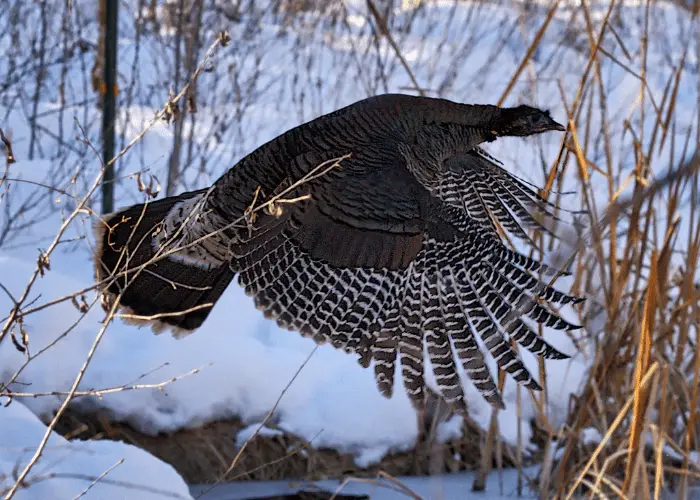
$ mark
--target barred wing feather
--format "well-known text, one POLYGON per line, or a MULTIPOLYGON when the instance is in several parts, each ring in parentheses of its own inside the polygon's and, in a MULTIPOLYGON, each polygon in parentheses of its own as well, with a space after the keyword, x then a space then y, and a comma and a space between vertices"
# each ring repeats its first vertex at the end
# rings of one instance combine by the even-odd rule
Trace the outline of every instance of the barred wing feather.
MULTIPOLYGON (((459 411, 467 410, 462 377, 466 376, 489 402, 502 407, 502 400, 474 335, 478 335, 497 365, 524 386, 537 391, 540 387, 510 342, 515 342, 536 354, 557 359, 568 357, 545 341, 526 323, 526 319, 563 331, 578 328, 539 302, 544 301, 564 305, 582 300, 556 290, 540 280, 535 273, 551 274, 557 271, 504 246, 493 226, 480 217, 515 218, 522 205, 511 212, 510 204, 516 197, 507 175, 500 180, 508 187, 472 181, 463 192, 453 191, 441 207, 431 207, 440 212, 435 219, 418 217, 424 206, 430 207, 430 200, 414 193, 400 201, 403 208, 389 208, 388 230, 381 230, 381 210, 372 206, 371 224, 363 223, 361 198, 387 201, 378 191, 390 188, 381 182, 351 185, 360 179, 347 174, 306 186, 312 198, 290 206, 281 217, 266 216, 259 221, 260 233, 248 239, 240 232, 233 268, 247 292, 254 296, 256 306, 282 326, 359 355, 364 367, 373 362, 378 389, 388 397, 393 393, 397 371, 411 401, 419 408, 424 402, 426 354, 444 399, 459 411), (353 189, 358 193, 349 211, 347 199, 335 200, 353 189), (323 228, 322 239, 308 228, 323 228), (342 246, 328 245, 329 241, 346 241, 342 246), (324 199, 323 212, 314 202, 324 199), (254 245, 249 242, 263 239, 265 243, 254 245)), ((454 178, 446 180, 445 186, 459 186, 454 178)))

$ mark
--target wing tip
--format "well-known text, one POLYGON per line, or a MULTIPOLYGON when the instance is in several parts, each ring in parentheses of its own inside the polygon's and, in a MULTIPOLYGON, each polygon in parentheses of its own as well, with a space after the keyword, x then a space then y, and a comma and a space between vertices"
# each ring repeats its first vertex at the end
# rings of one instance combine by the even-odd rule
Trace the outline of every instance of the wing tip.
POLYGON ((566 331, 572 331, 579 330, 584 328, 584 325, 576 324, 567 322, 568 324, 567 328, 566 326, 566 331))
POLYGON ((491 395, 485 397, 486 401, 492 405, 492 406, 498 410, 505 410, 506 406, 499 392, 497 391, 491 395))
MULTIPOLYGON (((109 279, 110 274, 103 264, 102 258, 105 248, 105 241, 107 232, 111 227, 109 222, 126 210, 122 209, 99 216, 92 224, 92 230, 95 241, 93 260, 94 277, 97 283, 96 291, 101 295, 102 308, 108 313, 111 309, 114 301, 119 300, 119 295, 109 290, 109 283, 104 282, 109 279)), ((173 338, 180 339, 195 331, 197 327, 189 329, 174 325, 160 319, 156 319, 138 314, 133 308, 119 303, 114 310, 113 317, 118 318, 124 323, 141 328, 148 326, 155 335, 159 335, 169 330, 173 338)))
POLYGON ((538 392, 542 390, 542 386, 532 377, 530 377, 529 381, 523 384, 526 387, 534 391, 538 391, 538 392))
POLYGON ((542 356, 547 359, 558 360, 562 360, 571 359, 572 356, 551 347, 547 352, 543 353, 542 356))

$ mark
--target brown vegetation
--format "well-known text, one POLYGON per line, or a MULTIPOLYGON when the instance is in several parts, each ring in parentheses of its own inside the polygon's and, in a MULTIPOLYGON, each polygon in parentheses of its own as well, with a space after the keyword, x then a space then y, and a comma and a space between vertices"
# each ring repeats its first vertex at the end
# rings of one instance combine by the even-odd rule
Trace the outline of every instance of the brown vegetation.
MULTIPOLYGON (((269 437, 258 435, 249 441, 235 468, 227 471, 241 449, 236 444, 236 436, 246 425, 237 419, 212 422, 194 429, 183 429, 176 432, 153 435, 144 434, 125 423, 114 422, 106 411, 83 412, 68 409, 58 422, 55 430, 69 439, 105 439, 118 440, 140 447, 173 466, 187 482, 194 484, 236 480, 317 480, 346 477, 376 478, 380 470, 392 476, 419 475, 470 470, 478 467, 486 435, 475 423, 467 422, 463 429, 463 437, 439 444, 431 437, 427 437, 410 450, 391 453, 379 462, 367 468, 359 468, 354 461, 354 454, 325 448, 317 448, 297 436, 287 433, 269 437)), ((504 457, 504 466, 512 465, 512 450, 505 450, 511 454, 504 457)))
MULTIPOLYGON (((547 417, 547 393, 519 392, 519 404, 529 398, 540 411, 534 424, 539 452, 528 458, 523 440, 512 450, 500 444, 496 416, 485 433, 470 423, 464 437, 437 450, 434 441, 426 438, 415 450, 392 454, 370 469, 356 469, 350 454, 313 448, 294 435, 253 439, 239 458, 234 436, 243 425, 235 420, 210 423, 200 428, 149 437, 102 414, 79 414, 68 406, 84 370, 51 424, 62 434, 82 439, 110 438, 136 444, 173 465, 190 482, 209 482, 234 479, 321 478, 348 475, 375 477, 380 469, 392 475, 423 474, 480 467, 483 476, 492 466, 525 465, 529 460, 542 459, 544 466, 538 480, 542 498, 568 498, 578 493, 597 498, 660 498, 664 487, 674 490, 681 499, 700 476, 700 465, 690 452, 700 449, 700 347, 697 340, 700 321, 700 281, 697 274, 700 251, 700 188, 697 126, 682 133, 675 128, 678 109, 678 89, 682 78, 698 78, 697 73, 687 75, 686 62, 697 48, 687 39, 682 54, 668 54, 675 63, 661 75, 667 83, 662 95, 651 91, 646 81, 650 70, 646 59, 648 44, 666 42, 655 39, 648 26, 653 22, 649 5, 640 7, 642 26, 638 52, 631 52, 618 32, 623 21, 615 18, 615 1, 604 4, 602 20, 592 14, 592 5, 585 1, 571 11, 572 26, 581 26, 565 41, 589 56, 572 100, 562 88, 562 101, 568 115, 568 131, 553 165, 544 165, 546 184, 540 194, 561 201, 550 194, 567 172, 575 172, 591 232, 582 236, 569 255, 576 279, 572 292, 590 297, 585 314, 589 337, 574 340, 593 344, 591 368, 586 384, 571 403, 566 425, 557 429, 547 417), (651 121, 608 114, 608 92, 611 85, 601 64, 603 60, 637 79, 638 105, 651 121), (614 125, 623 131, 631 148, 619 148, 610 135, 614 125), (613 56, 608 48, 620 45, 626 60, 613 56), (583 439, 594 428, 603 439, 598 442, 583 439), (594 161, 591 150, 603 152, 594 161)), ((42 129, 36 104, 29 111, 32 133, 29 155, 40 154, 42 140, 52 136, 58 146, 55 158, 61 174, 71 177, 75 164, 61 162, 78 148, 84 158, 89 150, 87 136, 73 146, 64 130, 53 132, 42 129)), ((173 183, 213 172, 218 165, 208 163, 207 151, 194 151, 174 143, 173 183)), ((538 13, 540 30, 534 32, 515 75, 502 86, 501 103, 532 68, 530 63, 561 1, 538 13)), ((11 240, 19 215, 33 211, 34 222, 46 216, 46 209, 36 210, 37 198, 9 202, 0 191, 0 202, 8 203, 8 217, 0 221, 0 245, 11 240)), ((369 9, 379 29, 373 35, 389 39, 396 66, 411 73, 410 63, 402 56, 400 33, 393 31, 381 8, 369 9)), ((0 342, 11 335, 22 349, 22 320, 32 308, 19 296, 0 334, 0 342)), ((64 61, 41 56, 36 73, 37 91, 30 101, 38 103, 50 67, 64 61)), ((0 84, 0 94, 29 81, 21 63, 0 84)), ((226 95, 241 105, 236 113, 244 114, 251 98, 245 95, 245 86, 236 81, 226 95)), ((41 257, 27 290, 48 268, 48 259, 66 228, 62 228, 56 240, 41 257)), ((187 79, 180 74, 180 90, 195 69, 189 44, 182 64, 172 69, 172 77, 187 68, 187 79)), ((69 43, 78 61, 90 48, 78 35, 69 43)), ((541 254, 550 253, 555 243, 538 236, 541 254)), ((72 215, 90 207, 89 194, 72 215)), ((66 85, 65 74, 59 71, 55 88, 66 85)), ((132 89, 123 88, 127 105, 133 101, 132 89)), ((209 95, 217 95, 220 83, 211 83, 209 95)), ((89 178, 79 177, 75 183, 90 187, 89 178)), ((189 88, 189 83, 176 100, 160 100, 176 104, 189 88)), ((9 13, 15 15, 24 8, 18 2, 9 13)), ((238 117, 222 116, 221 121, 235 123, 238 117)), ((298 11, 306 11, 314 2, 304 2, 298 11)), ((42 2, 42 19, 51 14, 42 2)), ((228 137, 229 129, 211 132, 228 137)), ((146 36, 147 28, 139 24, 140 36, 146 36)), ((539 378, 548 378, 542 363, 539 378)), ((193 111, 188 118, 193 125, 197 118, 193 111)), ((688 16, 697 14, 697 1, 688 16)), ((134 144, 121 140, 127 150, 134 144)), ((288 8, 285 17, 298 12, 288 8)), ((178 137, 187 134, 180 126, 178 137)), ((204 62, 196 70, 206 71, 204 62)))

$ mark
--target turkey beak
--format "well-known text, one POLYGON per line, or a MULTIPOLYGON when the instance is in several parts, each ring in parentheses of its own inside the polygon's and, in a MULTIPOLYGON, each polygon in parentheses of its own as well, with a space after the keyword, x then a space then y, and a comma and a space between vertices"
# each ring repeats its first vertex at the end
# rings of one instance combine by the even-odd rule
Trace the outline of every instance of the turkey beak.
POLYGON ((566 127, 559 123, 553 120, 549 115, 549 113, 542 113, 534 119, 534 123, 531 125, 530 134, 535 133, 540 133, 550 131, 566 131, 566 127))
POLYGON ((555 121, 548 116, 545 117, 544 129, 546 130, 563 131, 561 132, 566 131, 566 127, 555 121))
POLYGON ((552 119, 551 128, 552 130, 564 132, 566 131, 566 127, 559 123, 553 120, 552 119))

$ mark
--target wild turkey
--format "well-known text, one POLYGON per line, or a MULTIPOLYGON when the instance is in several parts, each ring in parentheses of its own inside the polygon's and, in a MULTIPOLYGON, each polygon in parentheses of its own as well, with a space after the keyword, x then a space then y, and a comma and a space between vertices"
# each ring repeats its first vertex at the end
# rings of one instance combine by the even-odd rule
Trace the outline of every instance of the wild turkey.
POLYGON ((458 363, 490 404, 504 405, 473 332, 477 333, 499 366, 528 388, 540 389, 511 345, 511 339, 533 352, 548 358, 566 358, 534 332, 524 318, 561 330, 580 328, 547 309, 542 300, 564 305, 582 300, 552 289, 535 275, 551 275, 555 270, 503 245, 499 228, 527 240, 526 228, 544 229, 543 220, 555 218, 550 204, 526 184, 500 167, 479 145, 502 136, 527 136, 548 131, 565 131, 548 113, 525 105, 512 108, 461 104, 441 99, 391 94, 371 97, 290 130, 250 153, 209 188, 130 207, 105 217, 97 227, 96 276, 107 300, 118 300, 127 321, 152 324, 155 331, 170 328, 178 335, 200 327, 234 276, 264 314, 284 327, 358 355, 364 368, 373 360, 378 390, 391 397, 398 357, 406 391, 417 408, 424 403, 424 346, 443 396, 458 411, 466 410, 458 363), (255 210, 276 196, 295 202, 268 204, 264 210, 255 210))

